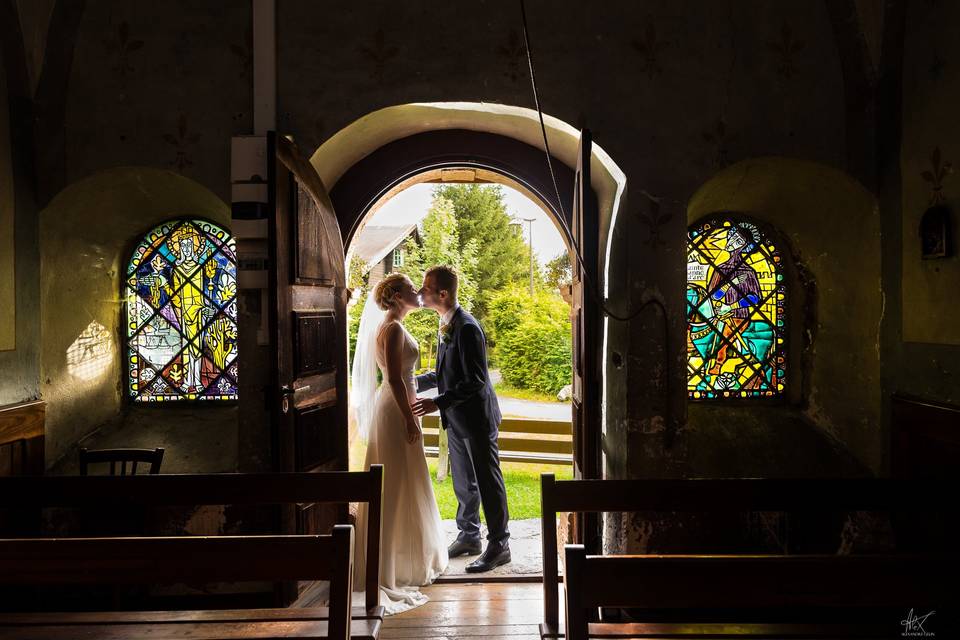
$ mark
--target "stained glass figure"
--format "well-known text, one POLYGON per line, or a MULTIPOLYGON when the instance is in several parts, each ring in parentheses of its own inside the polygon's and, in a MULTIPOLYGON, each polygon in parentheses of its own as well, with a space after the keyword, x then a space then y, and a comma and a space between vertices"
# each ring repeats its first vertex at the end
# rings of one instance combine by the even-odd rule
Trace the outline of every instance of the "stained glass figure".
POLYGON ((687 333, 688 395, 691 399, 742 398, 781 396, 785 387, 784 337, 786 292, 780 253, 775 245, 753 223, 724 218, 711 218, 692 227, 688 234, 687 285, 686 290, 688 329, 687 333))
POLYGON ((223 229, 206 220, 175 220, 163 223, 147 234, 134 251, 127 269, 126 282, 129 394, 136 401, 237 400, 237 273, 235 240, 223 229))

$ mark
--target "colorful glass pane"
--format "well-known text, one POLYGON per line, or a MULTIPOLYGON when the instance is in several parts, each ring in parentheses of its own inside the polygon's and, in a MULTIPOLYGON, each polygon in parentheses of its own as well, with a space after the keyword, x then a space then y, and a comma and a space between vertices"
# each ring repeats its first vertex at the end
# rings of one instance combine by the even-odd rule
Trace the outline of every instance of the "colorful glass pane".
POLYGON ((125 296, 127 302, 128 392, 135 401, 237 400, 237 275, 235 242, 230 234, 213 223, 202 220, 175 220, 161 224, 146 235, 135 249, 128 266, 125 296))
POLYGON ((688 325, 687 329, 688 397, 696 400, 735 397, 748 398, 780 396, 784 391, 786 366, 784 351, 786 293, 783 279, 781 257, 777 248, 755 224, 734 219, 712 218, 691 228, 688 235, 687 283, 686 292, 688 325))

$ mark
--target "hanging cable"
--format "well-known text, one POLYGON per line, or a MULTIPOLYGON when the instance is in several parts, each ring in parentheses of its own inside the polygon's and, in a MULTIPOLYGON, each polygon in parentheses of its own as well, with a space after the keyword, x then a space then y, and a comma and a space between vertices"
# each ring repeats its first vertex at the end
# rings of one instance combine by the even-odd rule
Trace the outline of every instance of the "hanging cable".
POLYGON ((584 263, 580 246, 568 225, 565 211, 552 161, 535 75, 535 71, 524 0, 520 0, 523 37, 535 106, 538 116, 548 168, 554 188, 557 204, 560 208, 560 222, 572 244, 575 258, 579 265, 585 287, 604 315, 620 322, 628 322, 639 316, 649 305, 659 309, 663 319, 664 380, 666 433, 668 444, 672 443, 675 433, 670 402, 671 392, 671 382, 669 318, 665 306, 662 301, 654 297, 640 304, 633 312, 622 316, 609 309, 600 295, 596 285, 584 263))
POLYGON ((559 189, 553 163, 536 81, 532 50, 530 43, 524 0, 520 0, 523 37, 535 106, 538 116, 548 168, 554 189, 557 204, 560 208, 560 223, 573 246, 575 258, 580 265, 583 278, 592 297, 605 315, 617 321, 626 322, 633 320, 648 306, 657 306, 667 321, 667 312, 662 302, 658 298, 653 298, 643 303, 633 312, 622 316, 609 309, 600 295, 597 287, 583 261, 581 249, 567 222, 565 210, 559 189))

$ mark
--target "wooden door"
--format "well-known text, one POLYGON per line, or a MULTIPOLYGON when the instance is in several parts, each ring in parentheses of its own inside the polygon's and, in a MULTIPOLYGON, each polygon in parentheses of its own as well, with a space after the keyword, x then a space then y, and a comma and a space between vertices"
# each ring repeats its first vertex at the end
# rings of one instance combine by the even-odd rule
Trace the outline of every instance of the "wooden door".
MULTIPOLYGON (((573 275, 572 300, 573 354, 572 412, 574 452, 574 477, 578 479, 601 479, 600 440, 601 436, 600 391, 600 309, 595 298, 599 293, 598 279, 599 273, 599 223, 596 198, 591 186, 590 162, 592 151, 592 139, 588 129, 582 129, 580 138, 575 183, 571 231, 583 261, 575 260, 572 266, 573 275)), ((585 518, 578 518, 575 524, 574 537, 590 549, 599 551, 599 519, 592 514, 585 518)))
MULTIPOLYGON (((274 372, 269 396, 271 404, 273 459, 275 471, 345 470, 348 464, 347 447, 347 401, 346 298, 344 252, 338 223, 326 190, 319 176, 290 139, 272 133, 268 140, 271 161, 270 196, 274 214, 270 224, 271 322, 274 372)), ((338 514, 309 504, 283 512, 281 530, 290 533, 323 533, 338 514)))

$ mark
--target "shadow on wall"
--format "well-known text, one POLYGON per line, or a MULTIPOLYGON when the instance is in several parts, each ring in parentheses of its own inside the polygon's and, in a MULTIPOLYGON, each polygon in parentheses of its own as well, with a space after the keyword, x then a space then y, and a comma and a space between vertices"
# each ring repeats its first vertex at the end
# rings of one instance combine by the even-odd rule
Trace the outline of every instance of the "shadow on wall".
POLYGON ((728 212, 748 216, 774 228, 784 241, 783 253, 792 253, 793 273, 787 272, 787 295, 794 297, 787 314, 788 356, 787 373, 790 392, 782 404, 739 402, 689 402, 690 456, 693 474, 705 476, 779 476, 856 475, 879 472, 886 440, 882 430, 879 345, 882 296, 880 285, 880 220, 875 198, 855 180, 841 171, 813 162, 788 158, 768 157, 742 161, 715 175, 694 194, 688 207, 688 224, 711 214, 728 212))
POLYGON ((47 403, 47 467, 66 472, 75 467, 73 451, 82 438, 85 446, 167 446, 164 471, 197 472, 232 471, 236 466, 236 406, 175 406, 149 408, 125 402, 125 375, 122 281, 131 252, 143 234, 164 220, 180 217, 204 217, 229 228, 230 208, 206 188, 173 172, 132 166, 100 172, 66 187, 40 215, 41 259, 41 395, 47 403))

